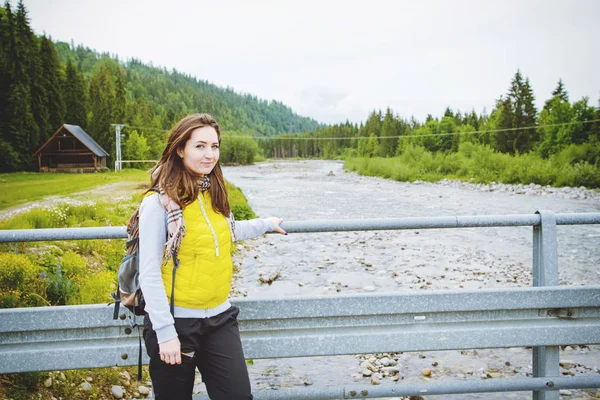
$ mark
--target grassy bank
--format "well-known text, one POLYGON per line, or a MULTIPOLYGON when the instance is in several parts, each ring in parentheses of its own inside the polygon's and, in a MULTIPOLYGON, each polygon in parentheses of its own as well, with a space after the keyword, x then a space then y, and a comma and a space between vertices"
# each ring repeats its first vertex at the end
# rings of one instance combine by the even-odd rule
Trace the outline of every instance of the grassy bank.
POLYGON ((134 169, 127 169, 117 173, 112 172, 81 174, 55 173, 31 173, 25 172, 0 174, 0 210, 28 202, 38 200, 48 196, 67 196, 74 193, 91 189, 100 186, 114 183, 130 181, 144 183, 148 181, 148 172, 134 169))
POLYGON ((345 169, 369 176, 375 176, 409 182, 420 180, 434 182, 445 178, 472 181, 480 183, 500 182, 510 184, 526 184, 533 183, 558 187, 565 186, 595 188, 600 188, 600 166, 581 160, 581 152, 587 150, 575 147, 568 148, 550 159, 544 159, 533 153, 513 156, 495 152, 489 147, 462 142, 458 152, 445 154, 428 152, 423 147, 408 146, 401 155, 391 158, 382 158, 352 157, 346 158, 344 165, 345 169))

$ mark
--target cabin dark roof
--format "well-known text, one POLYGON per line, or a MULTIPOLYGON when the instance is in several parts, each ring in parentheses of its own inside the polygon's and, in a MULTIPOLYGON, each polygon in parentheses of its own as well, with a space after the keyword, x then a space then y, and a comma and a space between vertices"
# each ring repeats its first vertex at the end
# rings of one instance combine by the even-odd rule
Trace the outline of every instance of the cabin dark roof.
POLYGON ((80 127, 76 125, 64 124, 63 126, 70 132, 87 147, 96 155, 102 157, 107 157, 110 155, 99 145, 80 127))

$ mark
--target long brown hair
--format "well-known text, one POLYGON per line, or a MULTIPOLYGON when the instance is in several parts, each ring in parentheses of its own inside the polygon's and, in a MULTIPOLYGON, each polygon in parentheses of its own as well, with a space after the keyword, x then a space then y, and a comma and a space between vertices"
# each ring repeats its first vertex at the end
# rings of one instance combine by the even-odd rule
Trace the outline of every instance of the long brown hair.
MULTIPOLYGON (((198 176, 187 169, 176 151, 183 149, 195 129, 209 126, 215 129, 220 145, 221 141, 221 135, 220 128, 216 120, 210 114, 192 114, 181 119, 170 131, 167 144, 157 165, 151 170, 152 176, 151 187, 160 186, 172 200, 176 202, 182 209, 196 200, 199 194, 198 176)), ((209 191, 211 196, 213 209, 229 218, 231 212, 225 182, 219 162, 218 161, 209 175, 210 183, 209 191)))

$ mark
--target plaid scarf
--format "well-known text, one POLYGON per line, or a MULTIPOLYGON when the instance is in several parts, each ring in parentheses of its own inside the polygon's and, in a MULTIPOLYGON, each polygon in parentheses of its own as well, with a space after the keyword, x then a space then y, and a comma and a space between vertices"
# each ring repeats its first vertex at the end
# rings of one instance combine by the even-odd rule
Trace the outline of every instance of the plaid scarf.
MULTIPOLYGON (((181 207, 165 193, 162 187, 159 187, 159 197, 162 204, 167 212, 167 240, 165 245, 165 249, 163 257, 163 264, 167 264, 173 255, 178 253, 183 237, 185 236, 186 230, 185 224, 181 207)), ((199 181, 200 191, 204 192, 210 188, 210 180, 208 175, 206 175, 199 181)))

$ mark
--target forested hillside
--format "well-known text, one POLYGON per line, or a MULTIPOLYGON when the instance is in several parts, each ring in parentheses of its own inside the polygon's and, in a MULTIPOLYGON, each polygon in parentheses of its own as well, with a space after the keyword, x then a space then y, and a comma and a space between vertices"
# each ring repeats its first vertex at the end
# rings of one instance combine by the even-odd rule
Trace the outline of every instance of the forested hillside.
POLYGON ((309 118, 299 116, 281 102, 263 100, 251 95, 236 93, 233 89, 220 87, 183 73, 154 67, 137 60, 122 61, 107 54, 101 54, 83 46, 59 42, 55 43, 48 37, 35 35, 30 28, 27 11, 21 1, 13 11, 8 0, 0 10, 0 151, 3 155, 0 164, 1 171, 9 171, 33 169, 36 164, 32 153, 64 123, 80 125, 107 151, 114 157, 114 129, 109 124, 128 124, 126 134, 134 133, 136 144, 147 144, 145 154, 134 154, 156 159, 162 149, 165 132, 182 116, 195 112, 208 112, 217 118, 223 130, 240 132, 254 136, 270 136, 288 132, 312 131, 319 126, 317 122, 309 118))

